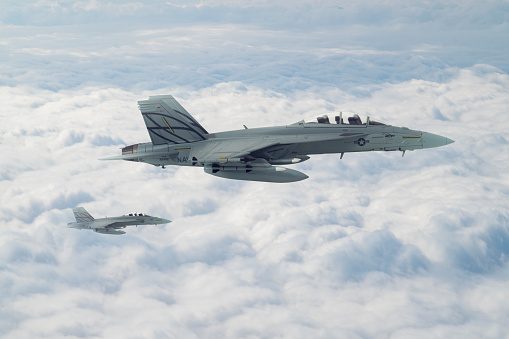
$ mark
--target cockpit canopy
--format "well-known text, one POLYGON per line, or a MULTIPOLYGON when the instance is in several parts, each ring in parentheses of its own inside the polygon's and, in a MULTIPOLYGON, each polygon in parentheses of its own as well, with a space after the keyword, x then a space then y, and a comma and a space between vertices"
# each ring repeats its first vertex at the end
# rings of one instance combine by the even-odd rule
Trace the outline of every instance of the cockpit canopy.
POLYGON ((322 115, 302 120, 295 124, 311 124, 315 123, 320 124, 330 124, 353 125, 386 125, 386 124, 376 121, 367 116, 357 114, 355 113, 341 112, 338 114, 330 117, 327 115, 322 115))
POLYGON ((124 216, 143 216, 148 217, 149 215, 141 213, 130 213, 124 216))

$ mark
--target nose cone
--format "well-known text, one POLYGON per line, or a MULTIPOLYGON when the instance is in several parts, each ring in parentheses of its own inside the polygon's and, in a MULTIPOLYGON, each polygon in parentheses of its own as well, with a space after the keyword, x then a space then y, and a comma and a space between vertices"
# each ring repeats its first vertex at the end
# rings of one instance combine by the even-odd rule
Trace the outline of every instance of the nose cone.
POLYGON ((160 223, 163 224, 171 223, 172 221, 167 219, 161 218, 160 221, 161 219, 160 223))
POLYGON ((430 133, 424 132, 422 132, 422 136, 423 148, 430 148, 443 146, 454 143, 455 141, 451 139, 438 135, 430 133))

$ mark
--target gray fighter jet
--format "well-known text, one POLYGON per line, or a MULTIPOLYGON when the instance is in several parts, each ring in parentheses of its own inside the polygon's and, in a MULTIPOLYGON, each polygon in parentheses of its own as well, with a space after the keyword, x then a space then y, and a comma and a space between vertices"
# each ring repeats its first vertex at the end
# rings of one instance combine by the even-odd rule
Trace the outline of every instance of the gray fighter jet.
POLYGON ((118 229, 124 228, 127 226, 153 224, 153 225, 170 223, 170 220, 154 217, 141 213, 133 213, 119 217, 103 218, 94 219, 83 207, 75 207, 73 211, 76 221, 67 224, 67 227, 79 229, 91 229, 98 233, 107 234, 112 234, 116 235, 125 234, 126 232, 118 229))
POLYGON ((247 129, 216 133, 208 133, 171 95, 152 96, 138 103, 152 142, 135 144, 122 148, 122 155, 100 160, 123 160, 148 163, 157 166, 175 165, 184 166, 203 167, 205 172, 220 177, 232 179, 271 182, 292 182, 309 178, 304 173, 276 165, 289 165, 308 160, 310 155, 330 153, 338 153, 342 156, 348 152, 387 151, 406 151, 443 146, 453 143, 451 139, 438 135, 402 127, 397 127, 354 114, 342 112, 329 116, 325 115, 303 120, 290 125, 247 129))

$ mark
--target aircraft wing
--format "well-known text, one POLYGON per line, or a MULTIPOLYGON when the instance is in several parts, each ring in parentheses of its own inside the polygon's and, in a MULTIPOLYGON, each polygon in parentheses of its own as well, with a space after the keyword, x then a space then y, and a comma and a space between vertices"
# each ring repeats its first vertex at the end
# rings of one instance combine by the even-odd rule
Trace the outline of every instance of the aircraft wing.
MULTIPOLYGON (((299 143, 322 141, 327 140, 321 135, 310 135, 304 139, 298 140, 293 136, 275 138, 271 137, 257 138, 216 139, 213 142, 212 147, 208 147, 200 155, 198 160, 207 163, 223 163, 225 162, 234 163, 236 159, 249 155, 253 156, 256 158, 260 157, 264 158, 265 152, 272 156, 275 153, 287 153, 288 149, 299 143)), ((364 133, 344 133, 340 136, 343 141, 356 140, 361 137, 368 135, 364 133)), ((332 135, 329 140, 338 140, 338 135, 332 135)))
POLYGON ((203 162, 205 172, 212 175, 225 178, 243 180, 269 182, 292 182, 306 179, 308 176, 301 172, 283 167, 272 166, 265 158, 266 156, 271 157, 271 153, 265 151, 275 148, 285 150, 294 145, 281 145, 279 139, 267 137, 265 138, 243 138, 224 140, 214 140, 214 146, 203 152, 204 158, 197 160, 203 162), (241 162, 243 156, 249 156, 251 159, 247 162, 241 162))
POLYGON ((107 228, 113 228, 115 229, 120 228, 124 228, 126 227, 124 223, 114 222, 116 223, 112 223, 104 227, 107 228))
POLYGON ((98 229, 109 228, 121 228, 125 227, 124 223, 120 222, 116 222, 112 220, 111 221, 106 218, 105 219, 95 220, 93 226, 93 227, 98 229))
MULTIPOLYGON (((143 153, 133 153, 116 156, 115 156, 107 158, 98 159, 101 160, 128 160, 140 158, 144 158, 160 156, 164 156, 170 154, 167 152, 145 152, 143 153)), ((178 155, 178 152, 173 153, 178 155)))
POLYGON ((242 157, 250 154, 251 153, 267 147, 279 144, 279 140, 274 138, 239 138, 237 139, 232 139, 214 140, 212 147, 208 147, 200 156, 200 160, 201 160, 207 163, 218 163, 225 162, 227 158, 229 160, 242 157))

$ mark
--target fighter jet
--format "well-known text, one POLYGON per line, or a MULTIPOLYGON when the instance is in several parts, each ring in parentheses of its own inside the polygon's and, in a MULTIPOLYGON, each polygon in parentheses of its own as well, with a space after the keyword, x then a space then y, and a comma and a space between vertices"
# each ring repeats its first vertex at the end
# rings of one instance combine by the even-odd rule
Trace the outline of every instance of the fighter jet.
POLYGON ((96 219, 89 214, 83 207, 75 207, 73 210, 76 222, 67 223, 67 227, 79 229, 91 229, 98 233, 118 235, 127 233, 125 231, 119 230, 127 226, 153 224, 153 225, 170 223, 171 221, 166 219, 154 217, 141 213, 132 213, 118 217, 104 218, 100 218, 96 219))
POLYGON ((329 116, 323 115, 284 126, 256 128, 248 129, 244 124, 244 129, 217 133, 209 133, 170 95, 151 96, 148 100, 137 101, 152 142, 139 143, 122 148, 122 155, 100 160, 122 160, 146 163, 163 168, 168 165, 203 167, 206 173, 216 176, 231 179, 282 183, 299 181, 308 178, 304 173, 277 165, 289 165, 299 163, 310 159, 310 155, 320 154, 337 153, 343 158, 344 153, 353 152, 382 151, 403 151, 402 156, 407 151, 443 146, 455 142, 450 139, 439 135, 386 124, 357 114, 342 112, 329 116))

